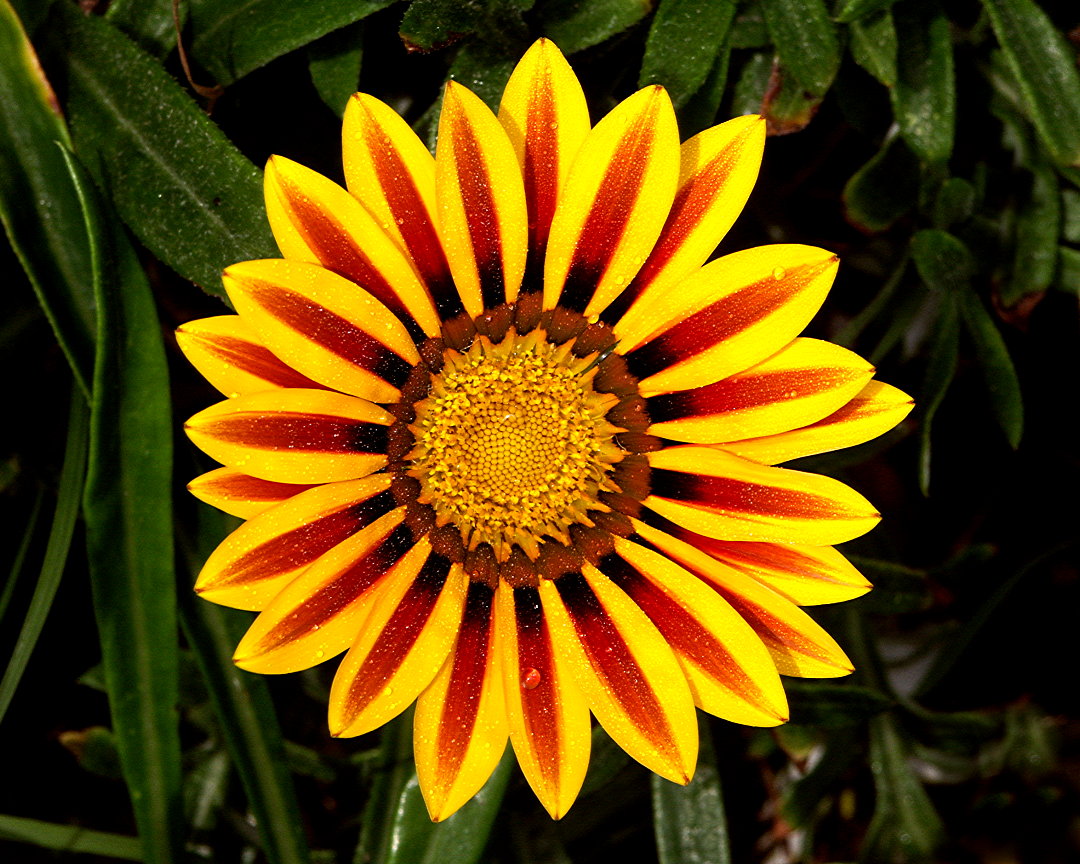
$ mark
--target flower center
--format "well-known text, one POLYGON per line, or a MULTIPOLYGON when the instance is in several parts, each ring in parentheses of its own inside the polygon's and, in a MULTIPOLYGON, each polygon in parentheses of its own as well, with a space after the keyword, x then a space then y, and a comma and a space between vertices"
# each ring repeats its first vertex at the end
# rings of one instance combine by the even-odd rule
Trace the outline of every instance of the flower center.
POLYGON ((611 439, 618 430, 604 418, 617 397, 592 390, 592 357, 578 358, 571 353, 571 343, 552 345, 541 330, 520 337, 512 330, 498 345, 480 336, 465 353, 446 350, 443 370, 433 377, 430 394, 417 404, 410 474, 422 481, 420 501, 433 507, 439 524, 455 523, 470 550, 483 542, 491 544, 499 561, 506 560, 516 543, 531 559, 537 557, 540 538, 551 536, 569 544, 568 527, 575 522, 591 525, 586 511, 608 508, 597 499, 600 490, 617 491, 607 474, 623 454, 611 439))

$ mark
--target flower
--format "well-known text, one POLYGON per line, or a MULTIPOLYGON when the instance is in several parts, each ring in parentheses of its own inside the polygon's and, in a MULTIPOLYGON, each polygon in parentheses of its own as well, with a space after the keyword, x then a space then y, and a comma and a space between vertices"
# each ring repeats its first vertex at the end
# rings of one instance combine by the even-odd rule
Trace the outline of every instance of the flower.
POLYGON ((646 87, 617 106, 592 129, 577 79, 553 43, 541 39, 524 55, 507 86, 497 118, 469 89, 447 84, 434 159, 394 110, 366 94, 353 96, 343 122, 345 189, 295 162, 274 156, 266 170, 266 210, 283 257, 229 266, 223 280, 237 313, 181 326, 177 339, 190 360, 227 399, 193 416, 185 427, 194 444, 224 465, 190 484, 195 496, 248 520, 211 555, 195 588, 211 602, 261 612, 237 648, 236 663, 254 672, 281 673, 307 668, 345 652, 330 694, 329 727, 336 737, 373 731, 415 702, 414 745, 419 782, 432 819, 445 819, 482 787, 510 740, 526 778, 553 818, 565 814, 580 789, 590 752, 590 713, 631 756, 675 783, 689 782, 698 750, 695 707, 737 723, 772 727, 788 717, 779 674, 829 678, 852 669, 842 650, 799 606, 849 599, 870 587, 832 546, 867 532, 880 517, 861 495, 831 478, 775 467, 780 462, 869 440, 900 421, 911 399, 873 378, 873 367, 844 348, 798 335, 818 309, 839 266, 833 253, 805 246, 773 244, 706 261, 743 206, 756 178, 764 143, 764 121, 739 117, 680 143, 672 105, 661 86, 646 87))

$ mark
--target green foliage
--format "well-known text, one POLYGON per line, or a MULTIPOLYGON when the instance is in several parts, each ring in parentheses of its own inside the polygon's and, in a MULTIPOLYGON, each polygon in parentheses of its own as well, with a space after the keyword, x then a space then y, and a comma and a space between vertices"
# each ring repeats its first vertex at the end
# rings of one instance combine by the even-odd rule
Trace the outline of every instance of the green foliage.
POLYGON ((10 392, 0 462, 3 569, 11 574, 0 595, 6 661, 0 683, 0 754, 19 769, 0 803, 0 856, 37 848, 126 860, 178 862, 192 858, 302 862, 566 864, 612 857, 663 863, 756 860, 774 836, 798 828, 804 861, 924 862, 1012 856, 1020 860, 1072 860, 1077 704, 1052 662, 1073 648, 1067 610, 1075 608, 1078 443, 1073 422, 1080 271, 1080 89, 1073 9, 1041 0, 836 0, 326 0, 192 0, 181 5, 178 31, 171 1, 91 3, 0 0, 0 279, 0 349, 10 392), (429 822, 411 760, 410 712, 372 735, 335 742, 325 732, 326 670, 267 679, 237 670, 230 656, 251 616, 198 600, 188 585, 231 522, 194 507, 181 486, 207 467, 175 442, 180 421, 214 398, 177 358, 169 332, 182 322, 223 312, 220 272, 233 262, 279 255, 266 223, 260 167, 272 152, 294 158, 340 180, 338 118, 357 87, 388 101, 433 146, 444 81, 459 80, 495 109, 517 58, 540 35, 554 39, 582 78, 594 120, 637 87, 660 82, 673 98, 683 138, 740 113, 763 113, 770 133, 760 185, 720 253, 762 243, 805 243, 838 250, 844 265, 812 332, 859 351, 916 400, 913 416, 889 437, 847 453, 818 456, 882 507, 883 526, 844 551, 876 588, 843 609, 811 609, 856 665, 853 679, 785 681, 792 721, 779 729, 749 733, 720 721, 703 722, 698 774, 685 789, 646 773, 599 731, 580 801, 564 820, 552 824, 533 799, 509 751, 483 792, 445 824, 429 822))

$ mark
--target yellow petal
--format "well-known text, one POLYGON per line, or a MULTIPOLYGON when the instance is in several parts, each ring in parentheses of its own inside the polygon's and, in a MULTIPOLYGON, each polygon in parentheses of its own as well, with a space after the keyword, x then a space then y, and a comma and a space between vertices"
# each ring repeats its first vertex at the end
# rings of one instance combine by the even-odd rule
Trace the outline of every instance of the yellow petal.
POLYGON ((731 568, 686 543, 640 523, 634 526, 644 538, 702 580, 721 596, 754 632, 767 650, 780 674, 804 677, 835 677, 849 674, 854 667, 834 640, 804 612, 788 600, 750 577, 731 568))
POLYGON ((650 434, 675 440, 697 443, 714 443, 775 434, 808 425, 837 410, 860 391, 873 374, 873 366, 855 354, 832 343, 800 337, 766 360, 744 371, 700 388, 653 396, 647 400, 647 410, 652 423, 648 430, 650 434))
POLYGON ((646 87, 619 104, 588 134, 573 163, 550 230, 544 276, 544 309, 552 309, 558 304, 589 316, 598 315, 629 283, 651 252, 674 200, 679 171, 679 138, 675 116, 669 97, 661 86, 646 87))
POLYGON ((233 662, 245 670, 267 674, 278 674, 308 668, 331 658, 346 650, 355 639, 377 596, 397 566, 415 572, 426 558, 430 547, 426 539, 416 540, 407 524, 403 524, 404 508, 399 508, 382 517, 333 548, 284 588, 255 620, 236 649, 233 662))
POLYGON ((343 165, 348 189, 384 229, 410 256, 418 273, 427 285, 441 317, 446 320, 458 315, 463 308, 454 284, 438 233, 435 198, 435 160, 405 121, 390 107, 368 94, 356 93, 347 105, 343 127, 343 165))
POLYGON ((571 670, 593 713, 610 736, 628 753, 651 770, 676 783, 687 784, 695 769, 698 740, 694 702, 685 676, 668 644, 642 611, 603 574, 586 564, 581 574, 568 574, 556 580, 541 580, 540 589, 545 617, 550 623, 556 650, 570 660, 571 670))
POLYGON ((498 120, 475 94, 454 82, 447 83, 440 120, 436 162, 436 186, 442 237, 448 261, 464 306, 471 316, 477 317, 485 310, 516 299, 523 275, 527 251, 528 220, 520 168, 512 146, 498 120))
POLYGON ((669 557, 655 536, 663 533, 635 521, 634 526, 639 535, 631 539, 615 538, 615 553, 602 559, 599 566, 648 616, 675 652, 699 707, 712 714, 743 725, 771 727, 786 721, 788 715, 786 698, 777 671, 762 641, 732 606, 700 580, 669 557))
POLYGON ((187 487, 189 492, 202 501, 231 515, 244 519, 249 519, 312 487, 306 484, 291 484, 262 480, 231 468, 222 467, 203 474, 191 481, 187 487))
POLYGON ((415 338, 438 335, 440 326, 432 299, 409 259, 399 246, 352 195, 322 175, 284 157, 272 156, 267 165, 264 186, 268 218, 279 247, 286 258, 319 264, 354 282, 382 303, 402 321, 415 338))
POLYGON ((469 584, 461 627, 454 649, 433 682, 418 699, 414 721, 414 754, 419 784, 431 818, 435 822, 443 821, 470 799, 485 783, 498 763, 505 749, 508 731, 500 665, 494 644, 493 607, 494 591, 482 582, 469 584))
POLYGON ((400 399, 400 389, 420 358, 415 345, 402 323, 379 301, 352 282, 320 266, 301 261, 265 260, 242 262, 226 269, 223 279, 227 292, 243 319, 272 351, 289 365, 322 384, 371 401, 387 403, 400 399))
POLYGON ((448 559, 432 553, 417 573, 398 567, 392 579, 381 592, 356 642, 347 654, 335 676, 330 696, 329 725, 333 736, 356 736, 378 728, 406 709, 431 682, 441 667, 454 643, 460 624, 468 579, 458 565, 452 565, 448 559))
POLYGON ((561 819, 579 793, 587 769, 591 744, 589 709, 583 695, 573 679, 565 657, 556 649, 552 639, 551 626, 544 616, 539 591, 534 587, 511 588, 506 582, 499 582, 496 598, 497 643, 501 657, 510 736, 518 761, 531 787, 552 818, 561 819))
POLYGON ((673 447, 649 454, 651 493, 643 503, 654 511, 691 531, 726 540, 752 540, 829 545, 852 539, 871 529, 880 517, 871 504, 854 490, 829 477, 786 469, 762 466, 709 447, 690 445, 673 447))
POLYGON ((834 547, 756 542, 739 542, 723 541, 686 531, 672 524, 662 526, 665 532, 676 536, 728 566, 755 579, 800 606, 840 602, 864 595, 871 587, 870 582, 834 547))
POLYGON ((196 320, 182 325, 176 330, 177 343, 189 361, 213 386, 228 397, 277 388, 317 388, 321 386, 277 358, 259 339, 256 333, 237 315, 227 315, 196 320))
POLYGON ((529 49, 518 63, 504 90, 498 116, 513 146, 522 170, 528 211, 530 270, 542 268, 550 225, 572 161, 590 129, 588 109, 580 84, 558 48, 549 39, 541 38, 529 49))
POLYGON ((736 118, 702 132, 682 144, 678 190, 667 221, 649 258, 630 285, 603 313, 603 319, 614 325, 639 298, 646 307, 657 297, 664 297, 684 278, 701 266, 713 252, 742 210, 757 178, 765 141, 765 123, 763 117, 752 115, 736 118))
POLYGON ((362 479, 322 485, 301 493, 253 518, 228 536, 209 557, 197 580, 196 589, 206 600, 235 608, 261 610, 294 578, 322 555, 395 507, 393 496, 389 492, 389 475, 379 474, 362 479))
POLYGON ((229 467, 261 479, 285 483, 312 484, 354 479, 368 475, 386 464, 387 435, 394 417, 372 403, 330 391, 289 389, 255 393, 218 403, 194 415, 184 426, 188 436, 201 450, 229 467))
POLYGON ((614 328, 619 341, 617 351, 625 356, 631 373, 639 379, 642 395, 699 387, 748 368, 775 353, 795 338, 817 312, 832 283, 838 264, 832 252, 796 244, 752 248, 713 260, 680 283, 678 291, 634 305, 634 316, 627 315, 614 328))
POLYGON ((866 442, 886 432, 904 419, 914 406, 912 398, 893 386, 877 381, 870 381, 860 392, 836 411, 816 422, 798 429, 723 444, 723 449, 761 464, 775 464, 802 457, 849 447, 866 442))

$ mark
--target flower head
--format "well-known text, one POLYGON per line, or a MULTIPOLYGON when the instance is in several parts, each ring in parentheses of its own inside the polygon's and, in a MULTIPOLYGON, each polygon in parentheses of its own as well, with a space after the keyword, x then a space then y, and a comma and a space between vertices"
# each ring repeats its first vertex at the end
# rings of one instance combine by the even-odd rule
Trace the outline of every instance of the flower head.
POLYGON ((582 784, 590 749, 590 712, 631 756, 671 781, 688 782, 697 757, 696 707, 738 723, 772 727, 788 717, 779 674, 827 678, 851 671, 843 651, 799 606, 849 599, 870 587, 832 546, 868 531, 880 517, 862 496, 833 479, 774 466, 789 460, 869 440, 897 423, 911 407, 905 394, 874 380, 871 365, 841 347, 797 336, 822 303, 838 266, 834 254, 806 246, 774 244, 706 261, 741 209, 757 176, 765 125, 757 116, 733 119, 680 144, 672 106, 662 87, 641 89, 591 128, 582 89, 555 45, 542 39, 523 57, 508 84, 497 116, 459 84, 447 85, 434 159, 397 113, 369 95, 354 95, 345 117, 343 151, 348 191, 296 163, 275 156, 266 168, 266 210, 284 258, 235 264, 223 277, 238 314, 190 322, 177 335, 189 359, 228 398, 191 418, 186 431, 198 446, 225 466, 193 481, 194 495, 248 520, 212 554, 195 587, 207 600, 261 612, 235 652, 241 668, 272 674, 303 669, 344 653, 330 696, 331 733, 349 737, 376 729, 415 702, 415 755, 420 784, 432 818, 446 818, 481 788, 510 740, 528 781, 553 817, 564 815, 582 784))

